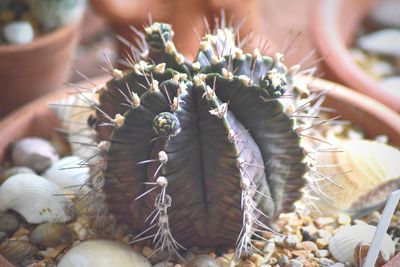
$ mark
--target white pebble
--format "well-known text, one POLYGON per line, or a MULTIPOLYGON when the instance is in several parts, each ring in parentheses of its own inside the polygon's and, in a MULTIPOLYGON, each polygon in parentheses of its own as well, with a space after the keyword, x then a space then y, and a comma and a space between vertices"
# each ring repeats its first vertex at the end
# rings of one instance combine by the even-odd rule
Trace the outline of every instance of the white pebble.
POLYGON ((130 247, 126 245, 112 241, 100 240, 92 240, 83 242, 75 246, 64 255, 57 266, 58 267, 90 267, 94 266, 99 267, 110 267, 108 266, 119 267, 131 266, 140 267, 150 267, 152 266, 144 256, 135 251, 130 247))
POLYGON ((32 42, 34 38, 34 32, 31 24, 27 22, 23 21, 15 21, 9 23, 4 26, 3 31, 3 35, 6 41, 11 44, 26 44, 32 42))
POLYGON ((34 137, 29 138, 25 138, 18 141, 13 145, 12 150, 12 159, 13 163, 17 166, 24 166, 28 167, 37 172, 41 172, 47 168, 52 164, 60 158, 56 151, 54 147, 47 141, 43 139, 34 137))
POLYGON ((386 29, 382 30, 376 31, 369 34, 365 35, 358 39, 358 43, 361 48, 371 53, 375 54, 379 54, 397 57, 400 57, 400 30, 396 29, 386 29))

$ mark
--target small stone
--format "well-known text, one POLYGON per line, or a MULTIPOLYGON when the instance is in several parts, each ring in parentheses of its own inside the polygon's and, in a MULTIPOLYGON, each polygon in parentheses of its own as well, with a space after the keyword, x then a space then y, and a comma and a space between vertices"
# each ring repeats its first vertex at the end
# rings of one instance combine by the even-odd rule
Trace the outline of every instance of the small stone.
POLYGON ((254 255, 250 256, 249 260, 256 264, 258 266, 259 266, 264 263, 268 262, 268 260, 265 260, 265 258, 259 254, 252 254, 254 255))
POLYGON ((13 145, 12 150, 12 159, 13 163, 17 166, 24 166, 28 167, 37 172, 42 172, 52 164, 60 158, 56 151, 54 147, 46 140, 39 138, 33 137, 25 138, 18 141, 13 145))
POLYGON ((292 259, 294 260, 290 260, 287 265, 287 267, 303 267, 304 265, 302 262, 296 259, 292 259))
POLYGON ((321 249, 323 250, 317 250, 315 253, 315 255, 319 258, 324 258, 329 256, 329 251, 325 249, 321 249))
POLYGON ((0 231, 0 244, 6 240, 8 236, 7 233, 0 231))
POLYGON ((294 248, 299 242, 298 236, 289 234, 285 239, 285 243, 290 247, 294 248))
POLYGON ((345 267, 346 265, 342 263, 338 262, 334 263, 331 267, 345 267))
POLYGON ((303 227, 303 228, 300 229, 300 231, 302 236, 302 240, 305 241, 312 241, 313 239, 313 238, 311 234, 308 229, 303 227))
POLYGON ((315 224, 318 228, 322 228, 326 225, 331 224, 335 222, 335 219, 330 217, 320 217, 315 220, 315 224))
POLYGON ((31 243, 40 247, 48 248, 49 247, 54 247, 66 244, 72 243, 74 238, 72 230, 64 224, 60 223, 43 223, 38 226, 32 231, 30 235, 30 239, 31 243))
POLYGON ((297 257, 301 257, 308 258, 310 256, 311 252, 308 250, 292 250, 291 252, 293 256, 297 257))
POLYGON ((252 242, 253 246, 258 249, 261 250, 263 249, 266 244, 266 242, 264 241, 258 240, 256 240, 252 242))
POLYGON ((332 237, 332 234, 329 232, 325 230, 321 230, 323 229, 317 231, 317 237, 319 238, 323 238, 328 239, 332 237))
POLYGON ((147 258, 149 258, 153 253, 153 249, 147 246, 143 247, 142 251, 141 251, 143 255, 147 258))
POLYGON ((346 214, 339 214, 338 219, 337 217, 337 222, 341 225, 349 225, 351 223, 351 219, 350 216, 349 216, 346 214))
POLYGON ((286 255, 282 255, 282 257, 281 255, 278 261, 279 266, 286 266, 287 262, 288 264, 289 259, 286 255))
POLYGON ((3 27, 3 35, 6 41, 11 44, 26 44, 32 42, 34 38, 34 31, 32 26, 29 22, 21 21, 14 21, 7 24, 3 27))
POLYGON ((250 260, 246 260, 242 262, 239 264, 239 267, 257 267, 257 265, 251 261, 250 260))
POLYGON ((274 252, 276 246, 274 241, 272 240, 268 240, 270 241, 267 241, 265 246, 262 251, 264 256, 264 260, 267 261, 270 259, 274 252))
POLYGON ((283 245, 284 247, 285 241, 285 236, 281 235, 276 235, 274 239, 274 240, 276 244, 277 245, 282 247, 283 245))
POLYGON ((220 267, 220 266, 217 260, 207 255, 197 255, 197 256, 188 262, 187 263, 185 266, 186 267, 220 267))
POLYGON ((12 233, 17 230, 19 226, 19 222, 17 218, 14 214, 6 213, 1 213, 0 211, 0 231, 8 233, 12 233))
POLYGON ((216 260, 221 267, 234 267, 234 262, 227 259, 228 258, 223 257, 219 257, 217 258, 216 259, 216 260))
POLYGON ((325 238, 319 238, 316 240, 316 244, 319 249, 323 249, 329 244, 329 240, 325 238))
POLYGON ((323 267, 331 267, 335 262, 333 260, 326 258, 321 258, 320 261, 320 266, 323 267))

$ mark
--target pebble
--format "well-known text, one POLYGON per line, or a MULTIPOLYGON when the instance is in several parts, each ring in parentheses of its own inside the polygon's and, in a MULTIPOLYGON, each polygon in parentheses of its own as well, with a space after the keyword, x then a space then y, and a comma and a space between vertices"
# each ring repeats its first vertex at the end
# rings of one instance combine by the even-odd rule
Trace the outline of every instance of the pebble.
POLYGON ((320 261, 320 266, 323 267, 331 267, 335 262, 333 260, 326 258, 321 258, 320 261))
POLYGON ((351 219, 350 216, 349 216, 346 214, 339 214, 338 219, 337 217, 337 222, 341 225, 349 225, 351 223, 351 219))
POLYGON ((325 230, 320 229, 320 230, 317 231, 317 234, 318 238, 323 238, 328 239, 332 237, 332 234, 329 232, 325 230))
POLYGON ((400 57, 400 30, 396 29, 383 29, 367 34, 363 36, 358 39, 358 43, 359 47, 368 52, 372 54, 376 54, 396 57, 400 57))
POLYGON ((72 230, 64 224, 58 223, 45 223, 38 226, 34 229, 30 235, 30 239, 31 243, 36 245, 40 247, 44 247, 46 248, 51 247, 55 247, 60 245, 72 243, 74 238, 72 230))
POLYGON ((22 263, 26 260, 32 258, 37 252, 38 251, 36 247, 28 242, 20 240, 5 240, 0 246, 0 254, 10 261, 11 262, 17 265, 22 263))
POLYGON ((33 41, 34 37, 34 31, 32 26, 29 22, 21 21, 14 21, 7 24, 3 27, 3 34, 4 38, 8 43, 13 44, 25 44, 30 43, 33 41))
POLYGON ((315 224, 318 228, 322 228, 327 225, 330 224, 334 223, 335 221, 335 219, 330 217, 320 217, 315 220, 315 224))
POLYGON ((6 233, 2 231, 0 231, 0 244, 4 242, 7 238, 8 237, 7 233, 6 233))
POLYGON ((216 259, 212 258, 208 255, 196 255, 192 260, 188 261, 185 265, 185 267, 220 267, 219 263, 218 262, 216 259))
POLYGON ((272 256, 275 250, 276 246, 274 240, 268 240, 262 251, 264 256, 265 261, 268 261, 272 256))
POLYGON ((267 263, 269 259, 267 260, 265 260, 265 258, 259 254, 254 254, 250 256, 249 260, 256 264, 258 266, 263 265, 261 264, 267 263))
POLYGON ((274 239, 274 240, 276 244, 277 245, 282 247, 283 245, 284 247, 285 241, 285 236, 281 235, 276 235, 274 239))
POLYGON ((286 266, 287 262, 288 264, 289 258, 285 255, 281 255, 278 261, 278 264, 281 266, 286 266))
POLYGON ((228 259, 224 257, 220 257, 216 258, 216 260, 221 267, 234 267, 234 263, 228 259))
POLYGON ((316 244, 314 242, 310 241, 304 241, 300 243, 296 246, 296 249, 307 250, 313 252, 318 250, 318 248, 316 244))
POLYGON ((19 226, 19 222, 17 218, 14 214, 6 213, 6 212, 4 213, 0 212, 0 231, 8 233, 12 233, 17 230, 19 226))
POLYGON ((290 260, 287 265, 287 267, 303 267, 304 265, 300 260, 294 259, 292 260, 290 260))
POLYGON ((320 258, 324 258, 329 256, 329 251, 325 249, 321 249, 323 250, 317 250, 315 253, 316 257, 320 258))
POLYGON ((63 256, 57 266, 58 267, 89 267, 94 266, 98 267, 121 266, 150 267, 152 266, 144 256, 133 250, 128 246, 121 243, 111 241, 99 240, 93 240, 89 241, 85 241, 73 247, 63 256))
POLYGON ((294 248, 299 242, 298 236, 289 234, 285 239, 285 243, 290 247, 294 248))
POLYGON ((327 247, 327 246, 329 243, 329 239, 323 238, 319 238, 316 240, 316 244, 319 249, 323 249, 323 248, 327 247))
POLYGON ((400 6, 400 1, 398 0, 386 0, 384 1, 379 1, 377 2, 378 4, 374 6, 374 7, 369 15, 374 22, 379 25, 389 27, 395 27, 400 28, 400 18, 399 14, 400 6))
POLYGON ((28 138, 20 139, 13 145, 11 154, 13 163, 17 166, 24 166, 28 167, 37 172, 42 172, 59 159, 59 156, 55 149, 47 140, 39 138, 33 137, 28 138))
MULTIPOLYGON (((380 88, 385 91, 395 95, 400 96, 400 76, 395 76, 384 79, 382 79, 379 83, 380 88)), ((400 47, 400 42, 399 45, 400 47)))

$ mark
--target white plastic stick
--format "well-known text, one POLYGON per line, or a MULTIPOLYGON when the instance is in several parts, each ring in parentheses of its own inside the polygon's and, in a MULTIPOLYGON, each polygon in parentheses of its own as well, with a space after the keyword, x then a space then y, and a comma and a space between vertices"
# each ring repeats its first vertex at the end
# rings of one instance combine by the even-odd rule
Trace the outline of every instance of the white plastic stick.
POLYGON ((365 261, 362 267, 374 267, 381 247, 384 236, 390 224, 390 222, 400 198, 400 190, 395 190, 397 191, 392 192, 391 196, 388 200, 386 204, 374 235, 365 261))

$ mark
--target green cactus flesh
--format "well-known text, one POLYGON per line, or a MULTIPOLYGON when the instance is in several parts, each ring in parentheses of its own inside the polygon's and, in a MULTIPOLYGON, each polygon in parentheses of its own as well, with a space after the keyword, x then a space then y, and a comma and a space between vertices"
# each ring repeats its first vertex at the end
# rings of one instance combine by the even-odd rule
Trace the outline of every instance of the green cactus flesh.
POLYGON ((293 211, 295 202, 301 198, 305 180, 306 166, 299 136, 294 127, 295 121, 284 112, 285 108, 279 99, 286 91, 292 88, 292 77, 278 54, 275 58, 263 56, 256 50, 254 54, 247 54, 235 46, 233 34, 229 29, 221 29, 204 37, 194 63, 190 63, 177 52, 172 42, 173 32, 168 24, 155 23, 146 29, 147 53, 142 54, 142 59, 130 59, 131 69, 123 72, 114 69, 114 78, 98 91, 97 122, 95 126, 99 140, 108 140, 111 145, 104 157, 106 162, 102 172, 104 180, 104 190, 109 211, 119 222, 129 224, 137 231, 149 231, 155 239, 164 235, 164 239, 160 241, 164 247, 192 246, 213 247, 225 245, 234 246, 237 240, 242 250, 248 245, 248 239, 257 229, 268 228, 280 213, 293 211))

